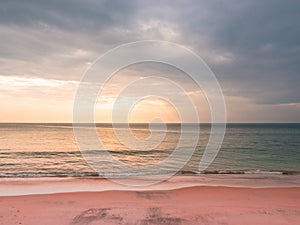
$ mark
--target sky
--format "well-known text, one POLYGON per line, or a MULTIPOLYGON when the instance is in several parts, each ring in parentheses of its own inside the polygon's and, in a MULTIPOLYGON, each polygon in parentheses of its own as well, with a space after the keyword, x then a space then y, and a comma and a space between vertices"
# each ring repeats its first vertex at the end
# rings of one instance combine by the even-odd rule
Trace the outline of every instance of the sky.
MULTIPOLYGON (((159 40, 177 43, 193 51, 203 59, 214 73, 223 91, 226 104, 228 122, 300 122, 300 11, 300 1, 260 0, 170 1, 101 1, 96 0, 34 1, 1 1, 0 8, 0 99, 1 105, 0 122, 72 122, 74 98, 79 83, 84 73, 98 57, 113 48, 125 43, 146 40, 159 40)), ((105 88, 95 107, 95 121, 100 122, 111 122, 111 111, 119 90, 123 88, 129 81, 149 76, 166 76, 182 85, 185 93, 194 100, 201 121, 210 122, 209 106, 205 100, 204 93, 189 80, 186 74, 170 66, 145 63, 140 65, 133 65, 118 72, 105 88)), ((133 109, 129 117, 130 122, 147 122, 159 116, 166 122, 176 122, 181 118, 174 104, 180 108, 180 102, 169 102, 157 96, 140 101, 133 109)), ((147 86, 146 82, 120 97, 126 98, 134 95, 147 86)), ((164 93, 174 96, 183 94, 165 88, 164 93)), ((157 90, 161 90, 164 85, 157 80, 157 90)))

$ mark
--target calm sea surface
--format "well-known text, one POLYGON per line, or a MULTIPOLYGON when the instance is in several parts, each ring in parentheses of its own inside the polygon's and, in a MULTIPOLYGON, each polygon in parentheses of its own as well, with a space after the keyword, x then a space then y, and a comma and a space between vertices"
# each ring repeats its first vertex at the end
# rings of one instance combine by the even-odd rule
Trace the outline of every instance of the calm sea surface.
MULTIPOLYGON (((0 124, 0 177, 65 176, 94 176, 98 175, 85 160, 77 146, 73 131, 72 125, 68 124, 0 124)), ((285 173, 289 174, 300 173, 300 124, 227 124, 226 134, 219 153, 213 162, 203 173, 285 173)), ((163 140, 153 149, 147 150, 134 148, 122 144, 109 124, 97 125, 97 131, 105 149, 81 149, 92 154, 97 154, 99 161, 99 152, 107 150, 116 159, 126 164, 137 166, 156 164, 169 156, 176 147, 180 136, 180 125, 173 124, 168 126, 163 140)), ((199 140, 194 153, 190 160, 178 173, 199 173, 199 162, 205 149, 211 131, 209 124, 203 124, 201 128, 199 140)), ((119 129, 119 135, 126 139, 128 135, 133 135, 141 140, 148 139, 150 132, 147 125, 137 124, 131 126, 131 132, 127 130, 121 125, 115 129, 119 129)), ((188 138, 193 138, 198 133, 190 132, 187 136, 183 150, 191 148, 188 138)), ((158 127, 152 128, 154 133, 164 132, 158 127)), ((111 174, 123 176, 127 174, 116 174, 112 166, 111 174)), ((89 142, 88 136, 85 141, 89 142)))

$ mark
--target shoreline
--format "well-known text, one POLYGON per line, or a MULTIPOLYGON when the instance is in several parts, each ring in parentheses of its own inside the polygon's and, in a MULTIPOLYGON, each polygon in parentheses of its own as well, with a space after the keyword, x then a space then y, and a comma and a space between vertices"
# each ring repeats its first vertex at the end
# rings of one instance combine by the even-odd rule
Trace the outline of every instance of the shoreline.
POLYGON ((112 180, 101 177, 46 177, 24 178, 0 178, 0 196, 22 196, 38 194, 76 193, 77 192, 92 192, 115 191, 169 191, 183 188, 200 187, 218 187, 241 188, 251 188, 256 189, 263 188, 300 188, 300 175, 289 175, 267 174, 203 174, 199 175, 176 175, 165 181, 149 186, 129 186, 118 183, 118 181, 125 182, 129 180, 139 181, 143 181, 146 179, 151 179, 151 177, 140 177, 122 178, 112 180))

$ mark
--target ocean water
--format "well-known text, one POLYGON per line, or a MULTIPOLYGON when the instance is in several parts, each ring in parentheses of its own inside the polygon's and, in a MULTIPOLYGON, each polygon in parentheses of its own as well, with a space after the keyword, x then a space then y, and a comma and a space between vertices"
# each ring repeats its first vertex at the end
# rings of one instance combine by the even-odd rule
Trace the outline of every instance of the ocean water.
MULTIPOLYGON (((100 176, 87 162, 78 148, 71 124, 7 124, 0 124, 0 177, 34 177, 39 176, 43 177, 54 176, 100 176)), ((300 124, 227 124, 226 134, 221 149, 213 162, 203 173, 259 173, 300 174, 300 124)), ((116 128, 125 141, 130 135, 134 135, 138 140, 148 140, 150 133, 149 126, 145 124, 132 124, 129 131, 119 124, 114 130, 110 124, 98 124, 96 129, 105 149, 97 149, 89 148, 80 150, 91 155, 95 154, 95 159, 105 164, 104 154, 102 162, 101 153, 107 151, 117 160, 129 165, 142 167, 156 164, 167 158, 177 146, 181 133, 181 126, 177 124, 169 124, 164 137, 154 148, 145 150, 140 145, 138 149, 125 145, 114 132, 116 128)), ((182 148, 183 152, 193 147, 188 140, 199 134, 199 141, 192 156, 185 166, 176 173, 181 174, 199 174, 199 164, 211 132, 210 124, 200 124, 201 130, 200 134, 189 132, 182 148)), ((107 162, 107 169, 113 176, 127 176, 126 171, 121 173, 107 162)), ((158 134, 157 137, 161 137, 160 133, 165 132, 160 126, 151 126, 153 134, 158 134)), ((87 146, 90 138, 86 136, 87 146)), ((156 141, 154 136, 150 141, 156 141)), ((190 126, 199 126, 195 124, 190 126)))

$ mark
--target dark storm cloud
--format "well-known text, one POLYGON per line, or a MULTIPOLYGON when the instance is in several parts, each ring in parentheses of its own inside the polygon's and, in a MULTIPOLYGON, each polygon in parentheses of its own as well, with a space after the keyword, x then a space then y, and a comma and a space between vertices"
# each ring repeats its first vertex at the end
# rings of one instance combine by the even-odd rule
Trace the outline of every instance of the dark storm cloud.
POLYGON ((97 47, 105 44, 105 33, 112 28, 122 26, 127 26, 134 17, 135 11, 134 2, 116 1, 79 1, 75 0, 71 1, 16 1, 12 0, 0 5, 1 45, 1 51, 0 55, 7 58, 12 57, 30 60, 34 56, 40 57, 42 53, 43 55, 54 52, 65 52, 70 51, 74 48, 80 48, 100 50, 97 47), (93 44, 99 45, 95 48, 93 44))
POLYGON ((297 90, 300 85, 300 26, 298 22, 300 19, 300 1, 281 1, 272 0, 268 1, 200 1, 195 1, 187 3, 172 4, 170 16, 175 23, 179 24, 181 31, 184 35, 184 41, 181 43, 189 43, 200 56, 203 48, 200 42, 204 38, 206 45, 211 50, 219 54, 228 53, 233 57, 229 63, 219 63, 209 58, 204 54, 203 56, 216 74, 225 88, 225 94, 241 96, 251 98, 256 102, 269 104, 284 103, 291 103, 300 102, 300 92, 297 90))
POLYGON ((300 85, 300 46, 300 1, 292 1, 269 0, 261 1, 256 0, 204 1, 89 1, 11 1, 0 4, 0 63, 2 75, 17 74, 15 75, 31 74, 58 79, 79 79, 86 66, 84 63, 92 61, 100 54, 113 47, 126 42, 147 39, 162 39, 176 42, 188 46, 205 59, 216 75, 224 89, 225 95, 245 97, 257 103, 270 104, 300 103, 300 93, 297 89, 300 85), (86 54, 76 55, 77 50, 84 50, 86 54), (28 68, 39 68, 37 72, 28 68), (71 57, 64 54, 74 53, 71 57), (170 29, 175 35, 169 35, 170 29), (78 70, 73 70, 80 65, 78 70))
POLYGON ((93 29, 102 29, 116 24, 117 23, 125 23, 133 17, 135 6, 134 1, 124 1, 118 0, 114 1, 104 0, 99 1, 95 0, 80 1, 76 0, 66 0, 62 1, 58 0, 48 1, 44 0, 40 1, 24 1, 20 0, 18 1, 12 0, 1 4, 0 9, 0 19, 2 24, 9 24, 7 25, 16 24, 22 26, 34 26, 42 23, 57 27, 61 29, 71 29, 83 31, 93 31, 93 29))

